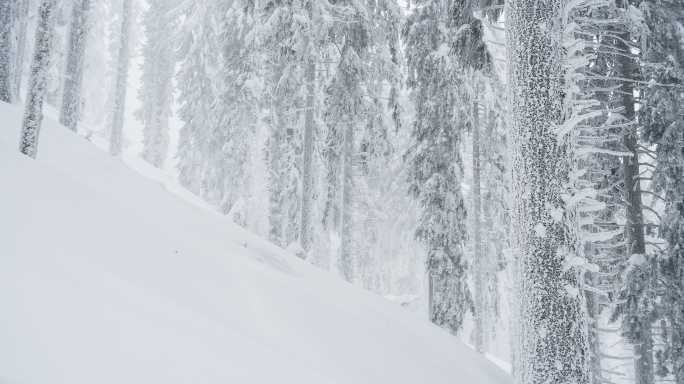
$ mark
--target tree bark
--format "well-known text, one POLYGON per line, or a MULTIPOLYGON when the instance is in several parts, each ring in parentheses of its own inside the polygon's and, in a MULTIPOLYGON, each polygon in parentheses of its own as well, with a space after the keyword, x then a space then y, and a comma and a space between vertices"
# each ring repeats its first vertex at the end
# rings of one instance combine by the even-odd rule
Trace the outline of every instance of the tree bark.
POLYGON ((341 203, 340 207, 341 213, 340 218, 341 222, 339 227, 340 231, 339 268, 343 276, 347 281, 351 282, 353 278, 353 268, 351 251, 352 245, 352 241, 351 237, 352 233, 352 206, 351 208, 352 200, 351 195, 352 191, 353 177, 352 173, 353 171, 352 163, 353 157, 353 144, 354 136, 353 131, 354 127, 352 122, 348 122, 344 134, 342 156, 342 175, 341 179, 342 185, 341 203))
POLYGON ((21 87, 25 56, 29 10, 29 0, 19 0, 17 8, 16 43, 15 59, 13 79, 14 83, 13 86, 15 98, 19 100, 21 93, 21 87))
POLYGON ((560 0, 509 0, 506 5, 506 29, 508 52, 513 175, 513 188, 512 204, 514 248, 519 255, 520 313, 518 327, 516 381, 521 384, 538 384, 587 383, 587 350, 581 296, 571 292, 579 286, 573 270, 566 272, 563 267, 566 258, 574 256, 574 241, 570 236, 568 219, 557 220, 551 215, 552 210, 566 208, 561 195, 565 188, 569 172, 566 138, 557 136, 556 128, 563 118, 563 98, 564 92, 562 56, 562 36, 561 13, 564 2, 560 0))
POLYGON ((81 93, 83 74, 85 48, 89 26, 90 0, 81 0, 73 4, 72 15, 69 36, 69 42, 63 90, 62 103, 60 114, 60 123, 75 132, 80 119, 81 105, 81 93))
POLYGON ((52 49, 52 39, 54 31, 54 16, 57 0, 42 0, 38 12, 38 23, 36 27, 34 53, 31 68, 28 93, 26 101, 19 147, 20 152, 32 158, 36 158, 40 131, 43 118, 43 105, 47 91, 47 71, 50 64, 52 49))
POLYGON ((485 308, 484 281, 484 264, 482 248, 481 219, 481 195, 480 160, 480 143, 479 120, 479 103, 475 100, 472 107, 472 160, 473 182, 473 210, 472 215, 473 219, 473 247, 475 316, 475 347, 478 352, 484 353, 484 312, 485 308))
POLYGON ((12 37, 16 18, 14 12, 16 8, 16 0, 0 0, 0 101, 8 103, 12 102, 14 97, 12 92, 13 88, 13 82, 12 71, 13 64, 12 57, 13 50, 12 37))
POLYGON ((315 63, 310 58, 306 70, 306 107, 304 131, 303 137, 302 182, 302 197, 301 208, 300 233, 299 237, 300 243, 305 252, 308 252, 310 247, 310 222, 311 200, 313 179, 312 170, 313 141, 314 121, 314 97, 316 76, 315 75, 315 63))

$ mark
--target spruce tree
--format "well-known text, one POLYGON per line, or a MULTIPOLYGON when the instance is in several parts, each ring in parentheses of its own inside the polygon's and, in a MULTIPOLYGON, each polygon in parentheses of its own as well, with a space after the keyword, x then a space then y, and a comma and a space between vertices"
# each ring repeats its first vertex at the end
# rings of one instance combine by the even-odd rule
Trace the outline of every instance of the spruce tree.
POLYGON ((218 104, 218 85, 214 74, 219 73, 221 66, 221 49, 218 40, 220 33, 215 2, 208 1, 195 4, 187 10, 185 16, 187 25, 182 28, 183 33, 181 43, 179 71, 177 75, 179 111, 178 115, 183 124, 179 132, 178 159, 179 182, 186 188, 202 198, 206 198, 208 189, 206 179, 210 162, 207 158, 210 154, 209 147, 219 117, 214 109, 218 104))
POLYGON ((173 2, 166 0, 156 0, 150 2, 149 7, 142 18, 146 37, 142 52, 144 58, 143 71, 140 90, 138 96, 141 102, 141 108, 137 112, 138 117, 142 120, 144 128, 143 133, 143 146, 142 157, 155 167, 162 168, 167 157, 169 144, 169 121, 172 110, 173 98, 173 78, 176 60, 175 43, 175 30, 178 23, 169 17, 173 2))
POLYGON ((455 10, 446 2, 434 0, 420 0, 413 14, 408 17, 404 33, 408 71, 407 84, 411 89, 417 115, 411 132, 415 143, 408 153, 410 157, 409 191, 418 200, 422 210, 416 233, 427 249, 427 270, 429 282, 430 316, 433 322, 455 333, 460 330, 465 314, 472 306, 471 295, 466 282, 466 263, 464 253, 464 244, 466 240, 466 209, 460 185, 462 181, 462 158, 459 152, 463 136, 465 111, 459 110, 457 90, 458 76, 450 53, 452 38, 456 33, 452 18, 444 19, 444 15, 453 15, 455 10))

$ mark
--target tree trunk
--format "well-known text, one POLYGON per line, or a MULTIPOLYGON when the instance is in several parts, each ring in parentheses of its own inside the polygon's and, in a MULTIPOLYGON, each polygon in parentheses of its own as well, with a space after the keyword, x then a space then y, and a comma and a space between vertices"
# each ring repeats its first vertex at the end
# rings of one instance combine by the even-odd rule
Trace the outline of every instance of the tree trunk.
POLYGON ((81 0, 73 4, 69 38, 69 42, 63 90, 62 103, 60 114, 60 122, 72 131, 77 131, 77 125, 80 119, 81 103, 81 90, 83 77, 85 48, 89 26, 88 17, 89 19, 90 0, 81 0))
POLYGON ((508 49, 513 176, 512 190, 514 247, 519 254, 520 313, 517 345, 519 353, 516 381, 521 384, 536 384, 587 383, 587 350, 581 297, 572 290, 578 288, 578 282, 574 271, 564 271, 564 260, 574 256, 574 240, 570 238, 569 223, 555 220, 551 214, 552 210, 565 208, 561 194, 565 189, 569 169, 565 139, 557 135, 556 126, 562 122, 564 86, 563 82, 561 9, 564 2, 560 0, 509 0, 506 5, 506 29, 508 49))
POLYGON ((354 127, 352 122, 348 122, 344 134, 342 154, 342 176, 341 178, 342 186, 341 207, 340 205, 341 214, 340 216, 341 222, 339 226, 340 230, 339 269, 346 281, 352 282, 353 276, 352 251, 352 241, 351 237, 352 233, 352 208, 351 206, 352 200, 351 196, 353 184, 353 168, 352 164, 353 158, 353 142, 354 138, 353 131, 354 127))
POLYGON ((481 191, 480 168, 480 143, 479 120, 479 103, 475 101, 472 107, 472 145, 473 197, 473 210, 472 214, 473 232, 473 247, 475 316, 475 347, 478 352, 484 353, 484 312, 485 308, 484 281, 484 263, 482 249, 481 218, 481 191))
POLYGON ((285 223, 287 215, 284 196, 285 192, 283 182, 284 176, 282 171, 283 156, 283 144, 286 127, 282 115, 283 107, 278 99, 274 104, 274 112, 275 126, 271 126, 269 141, 268 161, 270 169, 269 176, 269 239, 273 242, 284 247, 289 246, 286 242, 285 223))
POLYGON ((308 61, 306 71, 306 80, 307 84, 306 93, 306 108, 303 143, 302 176, 302 195, 301 208, 300 233, 299 240, 303 249, 308 253, 310 246, 310 222, 311 200, 313 179, 312 170, 313 138, 314 122, 314 112, 315 72, 316 68, 312 58, 308 61))
POLYGON ((54 27, 54 16, 57 0, 42 0, 38 12, 38 20, 36 28, 34 53, 31 68, 28 93, 26 100, 19 150, 24 154, 35 159, 37 153, 39 135, 43 117, 43 105, 47 90, 47 71, 50 64, 52 39, 54 27))
POLYGON ((25 56, 29 10, 29 0, 19 0, 19 3, 17 7, 17 11, 16 40, 15 62, 13 70, 14 83, 13 86, 15 98, 19 100, 21 93, 21 87, 25 56))
POLYGON ((15 96, 12 94, 13 86, 13 50, 12 37, 16 18, 14 12, 16 8, 16 0, 0 0, 0 101, 8 103, 12 102, 15 96))
POLYGON ((129 53, 129 41, 131 6, 131 0, 123 0, 121 32, 117 68, 117 75, 115 89, 114 104, 112 120, 110 144, 110 154, 113 156, 120 156, 123 144, 123 123, 125 108, 127 84, 129 53))

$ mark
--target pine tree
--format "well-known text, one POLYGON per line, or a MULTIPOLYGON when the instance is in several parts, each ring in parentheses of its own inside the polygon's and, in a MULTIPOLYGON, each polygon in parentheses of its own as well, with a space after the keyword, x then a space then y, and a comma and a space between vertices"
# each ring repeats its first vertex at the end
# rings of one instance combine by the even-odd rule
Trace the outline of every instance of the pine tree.
POLYGON ((459 151, 463 135, 465 111, 459 110, 457 90, 458 78, 452 58, 448 55, 452 36, 457 35, 452 20, 445 21, 443 15, 453 15, 454 9, 444 2, 433 0, 420 0, 413 14, 409 16, 404 34, 409 75, 407 85, 411 88, 417 116, 411 134, 416 143, 409 153, 411 157, 409 180, 411 194, 418 200, 422 210, 416 233, 427 249, 427 268, 429 283, 430 315, 433 322, 455 333, 460 330, 466 311, 472 307, 472 301, 466 280, 466 263, 464 257, 466 210, 460 186, 462 178, 462 159, 459 151))
POLYGON ((578 292, 579 282, 575 270, 564 268, 566 260, 577 257, 569 221, 573 216, 562 197, 569 179, 569 137, 558 133, 556 129, 565 119, 564 95, 567 90, 564 80, 563 38, 565 9, 562 0, 509 0, 506 5, 506 39, 508 47, 508 77, 512 147, 513 191, 512 189, 514 250, 519 253, 520 299, 517 339, 516 382, 521 383, 584 383, 588 382, 586 337, 584 327, 584 310, 582 300, 578 292), (553 212, 566 212, 561 216, 553 212))
MULTIPOLYGON (((226 2, 212 1, 192 5, 188 8, 184 19, 180 57, 180 68, 177 78, 179 89, 178 99, 180 104, 179 116, 183 123, 180 133, 178 155, 179 177, 181 184, 225 214, 244 206, 250 176, 247 172, 250 146, 259 118, 261 80, 254 62, 257 53, 248 49, 254 42, 254 5, 247 1, 226 2)), ((242 217, 239 224, 244 224, 246 218, 242 217)))
POLYGON ((201 197, 206 197, 205 177, 209 164, 207 157, 212 132, 217 125, 218 117, 214 111, 218 98, 217 84, 213 75, 218 72, 221 65, 221 49, 217 40, 220 33, 214 18, 217 14, 214 2, 197 3, 187 10, 181 45, 179 72, 177 78, 179 92, 178 99, 180 106, 178 116, 183 122, 179 133, 178 160, 179 182, 186 188, 201 197))
POLYGON ((158 168, 162 167, 167 156, 169 144, 169 119, 172 111, 173 93, 173 79, 175 64, 175 43, 173 39, 177 22, 166 15, 170 13, 172 2, 167 0, 150 1, 149 7, 143 17, 146 39, 142 51, 144 61, 139 96, 141 107, 137 114, 144 124, 142 157, 151 164, 158 168))
POLYGON ((20 152, 30 157, 35 158, 37 154, 39 137, 43 116, 43 104, 47 91, 47 73, 50 63, 54 22, 54 13, 56 9, 56 0, 42 0, 38 12, 38 20, 36 28, 34 52, 31 67, 28 92, 26 102, 19 148, 20 152))
POLYGON ((456 36, 453 46, 453 56, 463 83, 470 85, 466 94, 462 96, 464 104, 472 104, 472 109, 469 114, 472 139, 473 202, 471 215, 473 224, 473 260, 475 339, 475 346, 477 351, 484 352, 485 293, 486 279, 485 268, 487 263, 485 259, 486 255, 483 251, 481 218, 482 214, 481 204, 482 200, 481 191, 480 124, 479 120, 481 99, 480 94, 484 87, 484 72, 490 72, 489 63, 490 59, 483 41, 483 30, 481 21, 475 18, 473 14, 477 7, 472 0, 457 0, 453 8, 453 22, 456 29, 456 36))
POLYGON ((310 167, 313 148, 313 127, 315 115, 315 66, 317 46, 321 37, 321 30, 325 30, 326 22, 321 19, 323 4, 312 1, 296 1, 290 2, 273 0, 265 2, 259 11, 263 23, 259 28, 261 44, 259 48, 263 52, 267 67, 266 73, 265 102, 269 111, 267 121, 270 131, 266 155, 269 168, 269 186, 270 200, 269 209, 270 237, 275 243, 285 246, 296 241, 307 246, 310 239, 308 234, 312 175, 310 167), (316 18, 323 25, 317 25, 312 21, 316 18), (303 119, 298 111, 304 111, 303 119))
POLYGON ((132 0, 122 0, 120 39, 116 69, 116 79, 112 115, 110 144, 109 151, 112 156, 120 156, 123 146, 123 130, 129 62, 129 44, 132 13, 132 0))
POLYGON ((81 91, 83 79, 84 61, 86 42, 89 26, 90 0, 81 0, 73 4, 69 36, 69 42, 66 67, 66 71, 64 75, 64 80, 62 100, 62 107, 60 111, 60 122, 73 131, 77 131, 77 125, 80 119, 82 98, 81 97, 81 91))

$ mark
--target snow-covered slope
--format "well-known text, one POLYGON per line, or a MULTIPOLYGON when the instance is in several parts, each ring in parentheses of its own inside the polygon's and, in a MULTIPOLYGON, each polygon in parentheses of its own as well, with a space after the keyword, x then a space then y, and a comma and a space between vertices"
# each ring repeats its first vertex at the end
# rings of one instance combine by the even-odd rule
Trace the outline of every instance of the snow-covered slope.
POLYGON ((228 222, 225 218, 189 203, 168 192, 158 181, 150 180, 49 120, 45 122, 36 162, 19 155, 16 149, 21 112, 17 106, 0 105, 0 383, 128 383, 283 383, 502 384, 510 381, 504 372, 441 330, 380 297, 367 293, 307 264, 228 222))

